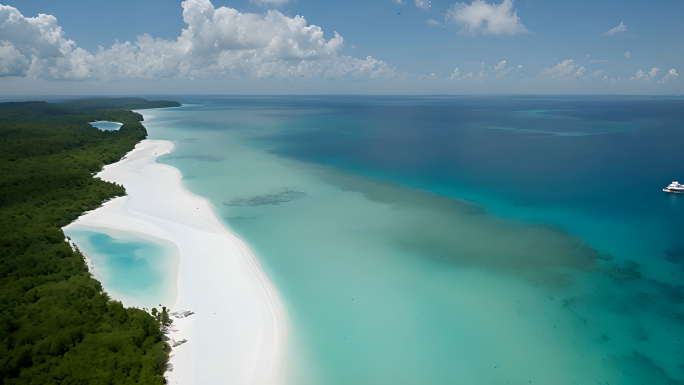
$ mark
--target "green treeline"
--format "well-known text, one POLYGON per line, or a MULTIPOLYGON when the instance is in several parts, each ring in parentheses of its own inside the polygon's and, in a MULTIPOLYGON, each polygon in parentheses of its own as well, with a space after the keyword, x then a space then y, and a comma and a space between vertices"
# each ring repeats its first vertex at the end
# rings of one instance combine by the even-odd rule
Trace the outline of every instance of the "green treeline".
POLYGON ((126 97, 122 97, 118 98, 94 98, 82 99, 61 103, 59 107, 78 110, 89 110, 118 109, 131 110, 155 108, 174 107, 181 107, 180 103, 173 101, 167 101, 163 100, 151 101, 142 98, 126 97))
POLYGON ((0 104, 0 376, 2 384, 164 384, 163 374, 168 357, 157 320, 142 310, 127 308, 109 298, 98 281, 92 278, 81 255, 70 248, 61 229, 85 211, 95 209, 105 200, 126 194, 123 187, 92 177, 104 165, 118 161, 147 135, 140 115, 131 111, 103 109, 118 108, 136 103, 135 108, 175 106, 167 102, 123 101, 122 105, 109 98, 103 103, 91 100, 59 104, 36 102, 0 104), (118 131, 99 131, 87 122, 110 119, 124 124, 118 131))

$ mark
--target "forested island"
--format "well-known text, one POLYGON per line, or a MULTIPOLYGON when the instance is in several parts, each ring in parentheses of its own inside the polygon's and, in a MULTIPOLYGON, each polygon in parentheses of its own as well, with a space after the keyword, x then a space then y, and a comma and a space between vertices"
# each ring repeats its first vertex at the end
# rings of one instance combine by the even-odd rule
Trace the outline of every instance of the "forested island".
POLYGON ((143 310, 128 308, 108 297, 100 283, 91 276, 81 254, 72 250, 61 229, 84 212, 99 207, 103 201, 125 194, 124 187, 92 177, 105 165, 118 161, 147 135, 142 116, 129 110, 181 106, 177 102, 153 101, 137 98, 78 99, 65 103, 30 102, 0 104, 0 377, 3 384, 163 384, 168 354, 158 320, 143 310), (103 120, 115 121, 124 124, 118 131, 100 131, 88 123, 103 120))

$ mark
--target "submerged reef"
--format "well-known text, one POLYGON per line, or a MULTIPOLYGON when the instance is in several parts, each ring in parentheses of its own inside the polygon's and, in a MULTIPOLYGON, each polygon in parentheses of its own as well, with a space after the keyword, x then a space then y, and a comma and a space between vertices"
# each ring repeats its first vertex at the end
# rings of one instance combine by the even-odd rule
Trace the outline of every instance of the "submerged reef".
POLYGON ((189 155, 169 157, 165 158, 167 159, 177 159, 186 160, 186 159, 199 161, 210 162, 221 162, 226 159, 225 158, 212 155, 208 154, 209 155, 198 154, 200 155, 189 155))
POLYGON ((237 207, 252 206, 275 205, 288 202, 305 197, 308 194, 304 191, 297 191, 285 188, 285 190, 279 193, 260 195, 249 198, 236 198, 227 203, 225 201, 223 205, 230 206, 239 206, 237 207))
POLYGON ((606 258, 579 238, 547 225, 520 223, 504 220, 489 214, 480 205, 397 185, 327 168, 321 166, 319 175, 325 180, 334 183, 343 191, 357 192, 370 201, 388 205, 395 210, 400 210, 412 220, 394 221, 382 230, 398 250, 438 261, 468 266, 475 266, 529 276, 534 275, 535 281, 543 281, 553 286, 564 286, 568 283, 561 270, 552 272, 547 269, 568 268, 587 272, 599 269, 597 261, 606 258), (545 269, 545 275, 535 274, 545 269))
POLYGON ((646 380, 652 384, 684 385, 684 381, 677 380, 669 376, 667 372, 660 366, 647 356, 635 350, 632 354, 614 358, 613 364, 624 369, 622 370, 628 377, 646 380))
POLYGON ((667 249, 663 251, 663 256, 664 254, 666 261, 677 264, 684 264, 684 246, 680 246, 678 247, 674 247, 667 249))
POLYGON ((604 275, 611 278, 616 283, 635 280, 640 279, 642 275, 638 270, 640 266, 639 264, 633 261, 629 260, 625 260, 620 264, 609 264, 606 268, 602 269, 604 275))

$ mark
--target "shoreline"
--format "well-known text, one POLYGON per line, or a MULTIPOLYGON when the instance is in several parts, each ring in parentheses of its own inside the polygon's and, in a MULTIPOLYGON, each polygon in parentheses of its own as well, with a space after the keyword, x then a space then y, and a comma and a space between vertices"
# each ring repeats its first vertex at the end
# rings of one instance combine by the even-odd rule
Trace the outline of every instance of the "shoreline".
POLYGON ((176 300, 174 304, 166 304, 172 312, 190 311, 195 313, 187 318, 173 318, 174 323, 168 336, 175 341, 188 340, 183 344, 173 348, 169 362, 172 367, 164 374, 170 384, 277 384, 282 382, 281 374, 288 327, 287 317, 277 292, 263 272, 257 259, 245 243, 227 229, 215 215, 212 204, 206 199, 188 192, 182 185, 180 171, 174 167, 156 162, 157 157, 172 152, 175 146, 169 141, 145 139, 119 162, 107 166, 96 176, 104 180, 121 184, 127 189, 127 195, 108 202, 96 210, 86 213, 68 226, 104 228, 168 240, 176 246, 179 257, 176 300))

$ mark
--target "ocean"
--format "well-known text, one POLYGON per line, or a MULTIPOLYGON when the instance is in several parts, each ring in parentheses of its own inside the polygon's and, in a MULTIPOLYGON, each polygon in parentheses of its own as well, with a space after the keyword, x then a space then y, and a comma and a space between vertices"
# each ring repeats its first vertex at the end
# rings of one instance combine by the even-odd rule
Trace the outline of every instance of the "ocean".
MULTIPOLYGON (((186 189, 209 199, 228 228, 248 243, 283 299, 291 324, 286 366, 287 385, 445 384, 684 384, 684 285, 684 196, 661 191, 673 180, 684 179, 684 97, 533 96, 419 97, 294 96, 286 97, 211 97, 177 96, 182 108, 143 111, 150 138, 174 141, 177 150, 159 160, 180 169, 186 189)), ((97 242, 113 245, 113 240, 84 231, 98 260, 97 242)), ((139 241, 122 235, 116 242, 131 243, 144 250, 139 241)), ((153 262, 142 265, 150 275, 157 271, 153 262)))

